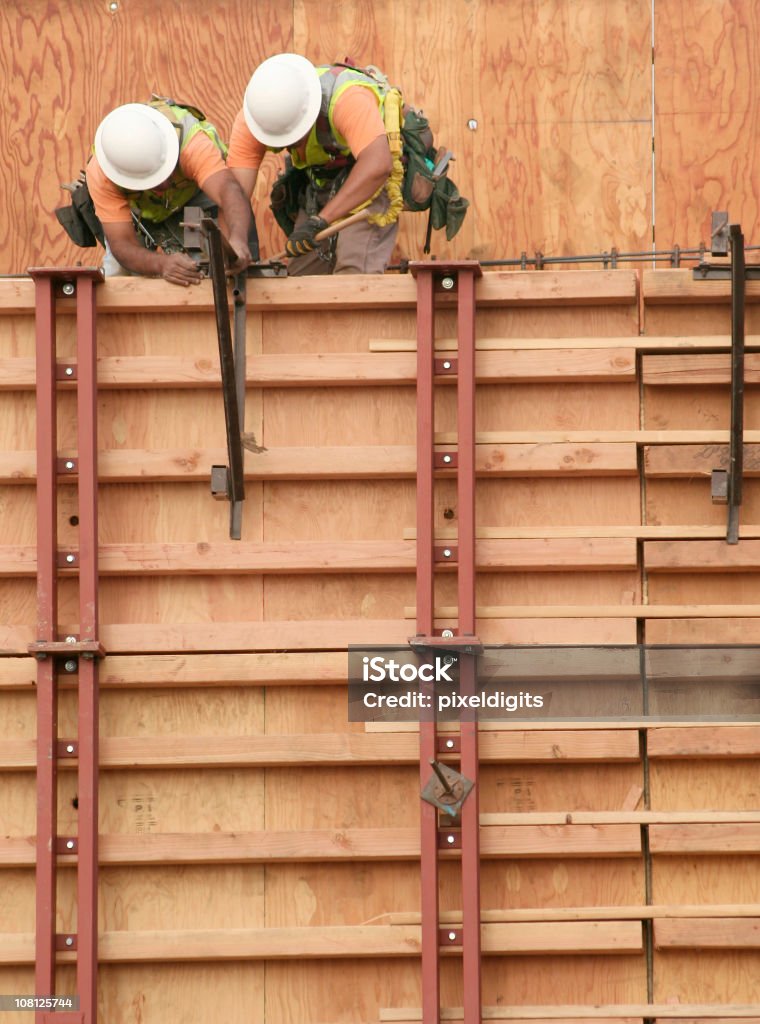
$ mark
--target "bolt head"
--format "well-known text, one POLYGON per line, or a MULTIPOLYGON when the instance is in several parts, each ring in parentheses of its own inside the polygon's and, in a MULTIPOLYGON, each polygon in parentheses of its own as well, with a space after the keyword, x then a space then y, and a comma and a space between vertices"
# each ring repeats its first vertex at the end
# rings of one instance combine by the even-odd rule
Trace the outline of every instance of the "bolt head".
POLYGON ((65 559, 68 564, 72 564, 75 560, 75 556, 72 554, 68 554, 65 559))
POLYGON ((65 296, 70 296, 74 294, 75 290, 75 286, 73 282, 65 282, 62 287, 62 291, 65 296))
POLYGON ((70 754, 73 754, 75 749, 73 744, 67 744, 66 748, 66 752, 70 754))
POLYGON ((67 635, 65 639, 66 644, 67 643, 76 643, 77 638, 73 635, 67 635))
POLYGON ((74 848, 75 844, 73 840, 68 840, 66 843, 66 848, 70 850, 74 848))
POLYGON ((74 462, 68 459, 65 463, 65 468, 68 470, 73 470, 74 468, 74 462))
POLYGON ((70 659, 65 661, 64 668, 67 673, 75 673, 77 670, 77 663, 75 659, 70 659))
POLYGON ((449 749, 453 749, 454 745, 455 745, 453 740, 450 739, 446 741, 446 747, 449 749))
POLYGON ((450 558, 452 554, 451 549, 447 548, 443 550, 443 556, 446 558, 450 558))
POLYGON ((65 375, 68 376, 72 376, 73 374, 73 368, 71 367, 66 367, 65 370, 65 375))
POLYGON ((477 130, 478 126, 478 120, 474 118, 470 118, 467 122, 467 126, 469 130, 473 131, 477 130))
POLYGON ((447 370, 451 368, 451 364, 452 365, 450 361, 447 360, 443 362, 443 368, 447 370))
POLYGON ((454 634, 452 630, 450 629, 444 629, 442 632, 442 637, 445 638, 453 638, 454 634))
POLYGON ((444 290, 452 290, 454 287, 454 283, 455 283, 453 278, 447 276, 443 278, 441 284, 444 290))
POLYGON ((448 933, 448 937, 450 941, 454 942, 457 936, 456 933, 452 931, 448 933))
POLYGON ((443 456, 443 462, 446 464, 451 463, 452 459, 450 454, 449 456, 448 454, 443 456))
POLYGON ((447 841, 449 844, 453 844, 455 842, 455 838, 452 834, 447 836, 447 841))
POLYGON ((69 947, 73 946, 74 941, 72 937, 67 937, 65 940, 65 945, 69 947))

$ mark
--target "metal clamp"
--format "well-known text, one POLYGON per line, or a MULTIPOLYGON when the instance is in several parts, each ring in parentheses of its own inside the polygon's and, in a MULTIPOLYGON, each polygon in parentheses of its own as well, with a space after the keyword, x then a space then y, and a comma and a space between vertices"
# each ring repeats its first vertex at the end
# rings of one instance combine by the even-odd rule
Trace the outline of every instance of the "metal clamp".
POLYGON ((434 773, 422 791, 422 799, 436 807, 442 812, 452 817, 458 816, 464 802, 473 787, 473 782, 452 768, 434 759, 429 760, 434 773))

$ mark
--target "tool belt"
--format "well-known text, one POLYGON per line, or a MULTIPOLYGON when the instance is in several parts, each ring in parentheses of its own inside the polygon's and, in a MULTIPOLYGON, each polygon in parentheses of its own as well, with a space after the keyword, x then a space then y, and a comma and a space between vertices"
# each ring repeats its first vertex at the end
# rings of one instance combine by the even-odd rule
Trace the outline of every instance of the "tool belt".
POLYGON ((102 226, 96 214, 94 204, 88 189, 84 171, 81 171, 79 177, 73 182, 62 187, 71 193, 71 204, 54 210, 57 219, 74 243, 81 247, 94 247, 99 243, 105 247, 105 238, 102 226))

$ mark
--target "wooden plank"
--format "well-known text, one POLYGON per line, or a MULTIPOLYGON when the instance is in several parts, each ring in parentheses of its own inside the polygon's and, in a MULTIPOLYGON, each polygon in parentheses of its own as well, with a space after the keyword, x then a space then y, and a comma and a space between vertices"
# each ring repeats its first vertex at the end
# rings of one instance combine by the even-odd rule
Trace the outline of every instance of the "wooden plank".
MULTIPOLYGON (((568 1024, 577 1021, 579 1018, 549 1017, 532 1018, 518 1017, 510 1017, 511 1024, 551 1024, 568 1024)), ((597 1024, 643 1024, 643 1017, 619 1016, 615 1017, 606 1017, 594 1018, 597 1024)), ((397 1024, 413 1024, 422 1017, 395 1017, 391 1019, 397 1024)), ((440 1020, 445 1021, 462 1019, 462 1014, 457 1017, 448 1015, 446 1010, 442 1008, 440 1020)), ((496 1020, 503 1020, 508 1018, 488 1016, 486 1012, 487 1008, 483 1008, 482 1021, 496 1020)), ((758 1024, 755 1020, 748 1024, 758 1024)))
POLYGON ((654 943, 656 949, 753 949, 760 948, 760 917, 754 918, 694 918, 684 921, 673 919, 654 919, 654 943))
MULTIPOLYGON (((257 387, 368 386, 415 384, 417 374, 416 355, 403 353, 299 353, 297 361, 290 355, 250 355, 246 361, 246 378, 248 385, 257 387)), ((612 350, 574 349, 558 344, 556 349, 528 353, 520 350, 480 351, 476 363, 476 379, 480 382, 582 382, 587 383, 636 379, 635 349, 619 345, 612 350)), ((98 387, 106 389, 143 388, 219 388, 221 381, 218 362, 205 355, 191 356, 101 356, 97 362, 98 387)), ((32 358, 0 358, 0 391, 35 390, 35 364, 32 358)), ((441 375, 440 384, 455 384, 455 376, 441 375)))
POLYGON ((687 853, 724 855, 740 853, 760 854, 760 822, 748 823, 659 824, 653 824, 649 830, 649 848, 653 854, 680 854, 687 853))
MULTIPOLYGON (((482 1016, 484 1021, 518 1021, 563 1020, 574 1021, 611 1019, 619 1022, 628 1017, 649 1019, 689 1021, 698 1018, 713 1021, 724 1019, 734 1021, 748 1018, 756 1023, 760 1010, 760 1004, 718 1004, 640 1003, 642 1004, 551 1005, 535 1006, 523 1005, 508 1007, 483 1007, 482 1016)), ((422 1021, 421 1009, 380 1009, 379 1020, 385 1024, 405 1024, 422 1021)), ((463 1020, 463 1010, 455 1008, 444 1008, 440 1018, 445 1021, 463 1020)))
POLYGON ((515 923, 482 925, 482 950, 484 954, 503 953, 551 953, 555 954, 600 953, 633 953, 643 950, 643 933, 638 922, 565 922, 537 923, 520 925, 515 923))
MULTIPOLYGON (((562 337, 476 337, 476 351, 506 350, 537 351, 560 348, 575 350, 588 348, 595 349, 617 348, 623 343, 639 352, 668 353, 688 353, 692 351, 703 352, 713 350, 730 351, 731 343, 730 334, 676 336, 672 335, 642 335, 630 337, 612 336, 562 337)), ((417 343, 415 338, 370 338, 369 347, 371 352, 416 352, 417 343)), ((455 337, 437 337, 435 341, 436 351, 441 353, 456 351, 458 342, 455 337)), ((745 337, 745 347, 748 351, 760 347, 760 336, 748 333, 745 337)))
MULTIPOLYGON (((758 917, 759 904, 726 904, 718 905, 708 904, 682 905, 678 904, 656 905, 649 904, 633 906, 600 906, 578 907, 487 909, 481 911, 482 923, 522 921, 607 920, 628 920, 645 921, 657 918, 688 919, 694 917, 758 917)), ((420 912, 412 913, 393 913, 388 915, 387 923, 402 924, 418 924, 421 918, 420 912)), ((461 924, 462 916, 461 911, 441 911, 440 922, 445 925, 461 924)))
MULTIPOLYGON (((353 733, 325 733, 212 737, 198 736, 102 737, 100 745, 100 765, 102 769, 147 767, 156 768, 200 767, 218 765, 255 767, 272 766, 415 764, 419 761, 419 742, 414 734, 353 733)), ((600 761, 636 762, 639 758, 637 735, 629 730, 609 730, 586 737, 582 732, 485 733, 480 744, 480 757, 483 762, 600 761)), ((0 754, 0 767, 7 769, 30 769, 36 766, 35 740, 12 739, 6 741, 0 754)))
POLYGON ((663 830, 694 827, 697 831, 703 828, 718 826, 750 828, 760 824, 760 811, 730 810, 690 810, 686 811, 634 810, 614 810, 596 811, 574 810, 570 811, 485 812, 480 815, 480 822, 483 827, 521 825, 545 826, 567 824, 579 825, 634 824, 650 826, 650 835, 654 834, 654 829, 659 827, 663 830))
MULTIPOLYGON (((671 619, 682 618, 691 619, 706 618, 742 617, 753 618, 760 617, 760 606, 754 605, 727 604, 713 605, 684 605, 633 604, 604 606, 592 605, 530 606, 485 606, 477 608, 477 617, 485 619, 542 618, 577 618, 581 610, 588 618, 631 618, 651 619, 662 618, 671 619)), ((457 618, 457 606, 443 606, 435 609, 436 618, 447 619, 457 618)), ((411 606, 404 609, 406 618, 415 618, 415 608, 411 606)))
MULTIPOLYGON (((628 304, 636 303, 638 286, 635 271, 578 270, 561 272, 487 272, 476 283, 476 301, 478 305, 550 305, 554 306, 628 304)), ((342 279, 340 275, 318 280, 306 277, 257 280, 255 288, 248 288, 247 308, 255 311, 387 308, 416 307, 416 283, 412 275, 381 275, 350 275, 350 279, 342 279)), ((162 311, 169 307, 176 313, 214 312, 211 281, 204 281, 194 288, 180 289, 160 279, 123 277, 110 279, 96 291, 98 313, 162 311)), ((0 281, 0 314, 32 313, 35 308, 32 279, 17 278, 0 281)), ((61 312, 75 311, 75 299, 60 302, 61 312)), ((457 297, 442 295, 442 304, 453 306, 457 297)))
MULTIPOLYGON (((248 652, 260 651, 345 650, 348 646, 405 645, 413 631, 407 619, 386 619, 280 620, 233 622, 109 623, 101 623, 101 641, 109 654, 248 652)), ((507 608, 505 616, 491 616, 479 626, 479 636, 486 643, 619 644, 636 643, 636 609, 589 609, 588 615, 578 615, 578 609, 560 609, 560 615, 544 614, 545 609, 530 606, 518 609, 512 615, 507 608)), ((31 625, 0 625, 0 655, 24 655, 37 637, 31 625)), ((61 623, 61 634, 78 632, 77 623, 61 623)), ((700 614, 700 610, 692 608, 683 613, 692 616, 700 614)), ((760 608, 753 607, 753 614, 760 617, 760 608)), ((667 618, 675 613, 670 608, 667 618)), ((730 614, 724 608, 720 614, 730 614)))
POLYGON ((741 543, 729 545, 723 540, 649 541, 644 544, 644 564, 647 571, 653 573, 661 572, 682 573, 688 572, 715 573, 760 572, 760 540, 742 539, 741 543))
MULTIPOLYGON (((484 526, 476 528, 476 538, 481 539, 501 539, 574 538, 592 537, 599 538, 632 538, 646 540, 671 539, 725 539, 726 525, 699 526, 683 524, 633 525, 619 525, 609 526, 590 524, 574 526, 484 526)), ((741 538, 760 538, 760 525, 741 524, 741 538)), ((456 529, 445 529, 435 530, 435 541, 455 540, 457 536, 456 529)), ((403 532, 404 539, 415 539, 418 533, 414 527, 406 527, 403 532)))
MULTIPOLYGON (((656 355, 644 356, 642 360, 642 380, 645 385, 654 386, 663 386, 686 385, 692 387, 699 385, 722 385, 729 384, 731 379, 730 353, 722 354, 677 355, 656 355)), ((744 381, 745 385, 760 383, 760 355, 749 352, 745 355, 745 366, 744 381)))
MULTIPOLYGON (((245 478, 249 480, 328 479, 412 479, 416 472, 416 449, 412 446, 396 445, 333 447, 279 447, 245 455, 245 478)), ((635 438, 621 441, 601 442, 556 442, 479 444, 476 449, 476 471, 482 475, 505 476, 632 476, 636 474, 635 438)), ((188 448, 184 449, 118 449, 100 450, 98 460, 99 477, 102 482, 184 481, 210 479, 210 466, 224 463, 227 454, 221 448, 188 448)), ((36 477, 36 454, 30 451, 0 451, 0 484, 32 483, 36 477)), ((75 452, 63 449, 60 457, 75 456, 75 452)))
POLYGON ((635 824, 595 824, 585 825, 494 825, 481 829, 480 850, 483 857, 500 855, 510 857, 603 857, 627 855, 632 856, 641 854, 641 829, 635 824))
POLYGON ((673 729, 669 727, 655 727, 649 730, 648 747, 649 758, 728 758, 753 757, 760 754, 760 726, 746 725, 736 726, 698 726, 688 729, 673 729))
MULTIPOLYGON (((644 447, 644 470, 646 478, 709 478, 714 469, 727 469, 729 464, 729 447, 727 443, 706 442, 702 444, 660 444, 644 447)), ((760 444, 744 444, 744 477, 753 478, 760 475, 760 444)))
MULTIPOLYGON (((280 652, 276 654, 247 654, 132 655, 108 655, 99 664, 99 684, 102 689, 162 688, 191 686, 219 687, 231 685, 272 686, 306 683, 310 685, 328 685, 346 682, 346 653, 312 653, 304 654, 280 652)), ((33 689, 36 685, 36 660, 28 657, 5 657, 0 662, 0 690, 33 689)), ((65 678, 59 683, 65 688, 65 678)))
MULTIPOLYGON (((728 442, 730 432, 728 428, 711 430, 676 429, 670 430, 591 430, 545 431, 541 430, 527 431, 477 431, 476 442, 482 444, 526 443, 591 443, 632 442, 640 445, 655 444, 720 444, 728 442)), ((456 444, 456 433, 440 432, 435 435, 436 444, 456 444)), ((760 442, 760 431, 749 429, 744 432, 745 442, 760 442)))
POLYGON ((646 642, 653 644, 679 645, 688 644, 708 644, 715 645, 738 644, 760 644, 760 620, 754 617, 747 606, 741 606, 733 610, 725 608, 722 616, 718 616, 710 620, 704 618, 688 616, 681 618, 667 616, 660 620, 650 620, 646 627, 646 642))
MULTIPOLYGON (((247 863, 306 863, 316 861, 387 862, 419 859, 420 853, 419 830, 415 828, 371 828, 367 829, 340 829, 272 830, 238 833, 144 833, 136 835, 101 835, 99 845, 100 862, 104 865, 247 863)), ((640 829, 634 824, 591 825, 519 826, 487 827, 481 831, 481 855, 487 859, 506 857, 514 858, 535 856, 557 858, 631 856, 641 852, 640 829)), ((35 837, 6 837, 0 840, 0 867, 29 867, 35 862, 35 837)))
MULTIPOLYGON (((326 860, 351 861, 399 861, 419 858, 419 828, 377 828, 373 829, 305 830, 273 830, 246 832, 154 833, 145 832, 135 835, 101 835, 99 841, 99 857, 101 865, 163 864, 167 865, 233 863, 303 863, 326 860)), ((6 838, 0 841, 0 867, 26 867, 35 863, 35 839, 30 838, 6 838)))
MULTIPOLYGON (((338 958, 420 956, 420 926, 386 925, 354 925, 299 928, 219 929, 204 931, 105 931, 99 935, 98 957, 101 963, 168 961, 269 960, 306 958, 325 959, 338 958)), ((642 948, 642 932, 638 922, 554 922, 534 923, 487 924, 482 926, 483 952, 508 954, 603 953, 621 954, 639 952, 642 948)), ((7 932, 0 942, 0 964, 19 964, 33 961, 34 935, 7 932)), ((74 954, 63 953, 60 962, 68 962, 74 954)))
MULTIPOLYGON (((651 270, 643 269, 642 274, 642 296, 645 304, 684 304, 693 305, 721 303, 730 303, 730 280, 695 280, 690 269, 681 269, 669 270, 665 269, 651 270)), ((746 301, 751 304, 760 300, 760 281, 746 281, 746 301)))
MULTIPOLYGON (((102 576, 149 575, 203 575, 292 573, 414 572, 416 567, 416 546, 410 541, 367 541, 336 542, 292 541, 259 543, 247 542, 136 544, 104 544, 99 547, 99 570, 102 576)), ((553 539, 545 538, 532 541, 485 539, 476 543, 476 564, 480 570, 612 570, 635 567, 637 560, 635 540, 604 538, 553 539)), ((0 545, 0 576, 36 576, 36 548, 28 545, 0 545)))

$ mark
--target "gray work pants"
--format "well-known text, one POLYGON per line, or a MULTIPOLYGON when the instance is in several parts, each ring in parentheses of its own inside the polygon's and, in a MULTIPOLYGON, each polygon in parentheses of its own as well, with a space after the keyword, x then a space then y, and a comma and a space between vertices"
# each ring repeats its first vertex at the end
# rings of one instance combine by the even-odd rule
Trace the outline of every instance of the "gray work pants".
MULTIPOLYGON (((335 240, 327 239, 320 249, 302 256, 290 258, 288 262, 288 276, 347 274, 382 274, 390 262, 398 230, 398 221, 383 228, 363 221, 350 226, 337 234, 335 240)), ((372 213, 384 211, 389 203, 384 191, 370 204, 369 209, 372 213)), ((308 216, 302 208, 296 220, 296 226, 300 226, 308 216)))

